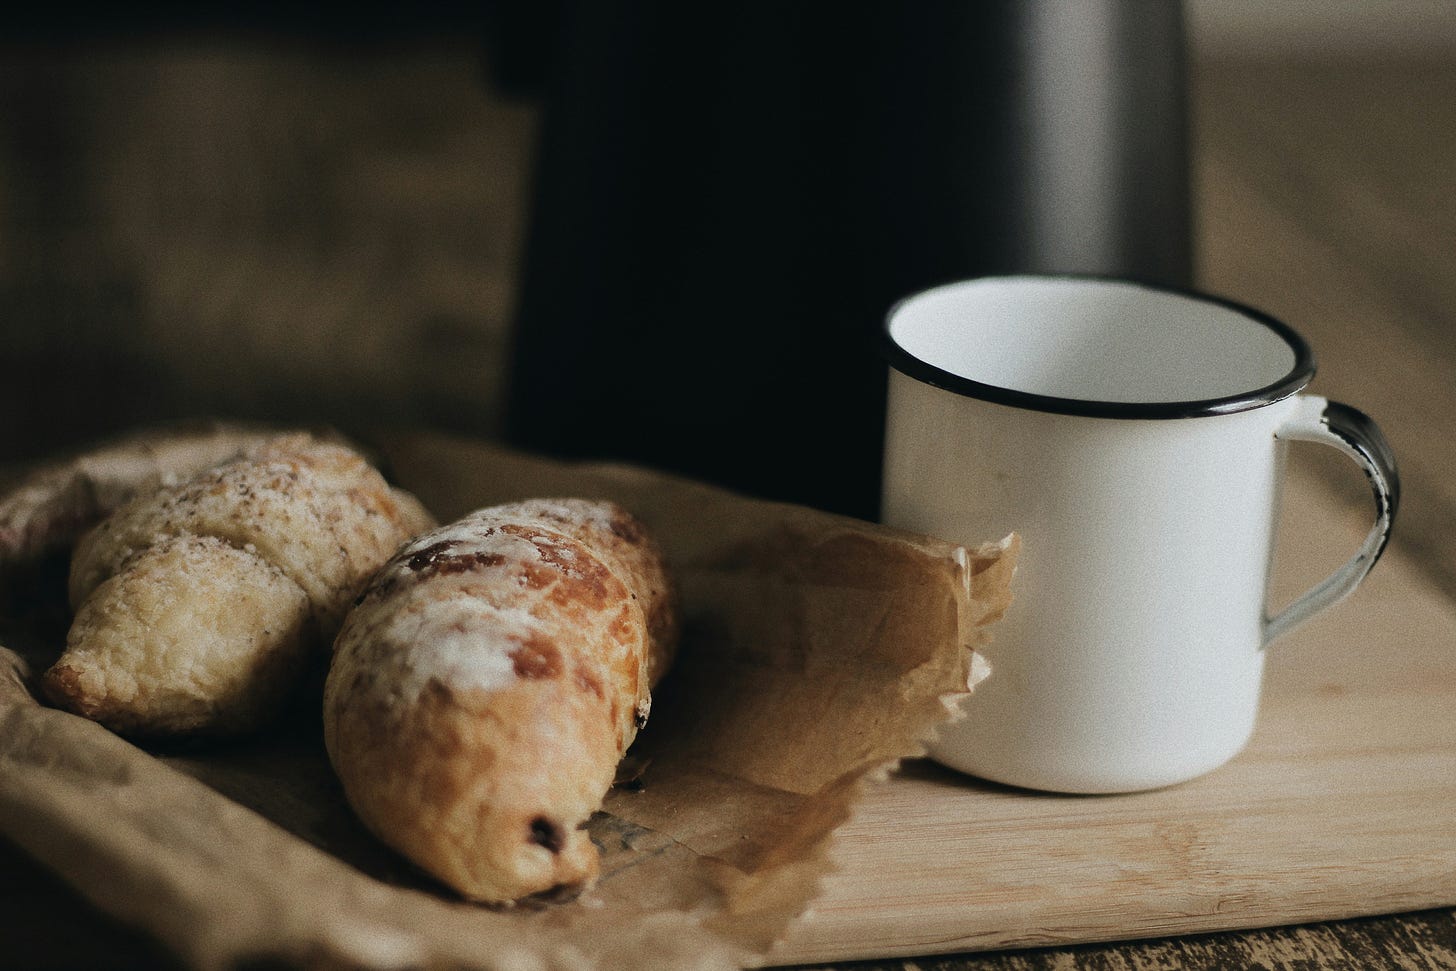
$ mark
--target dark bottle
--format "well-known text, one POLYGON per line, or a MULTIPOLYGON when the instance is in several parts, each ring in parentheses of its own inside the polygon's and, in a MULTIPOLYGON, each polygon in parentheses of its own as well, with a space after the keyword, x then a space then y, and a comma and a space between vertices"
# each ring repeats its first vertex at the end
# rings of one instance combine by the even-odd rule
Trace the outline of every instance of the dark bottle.
POLYGON ((508 380, 507 435, 520 446, 557 455, 627 459, 759 494, 873 519, 877 511, 885 377, 872 337, 893 301, 924 286, 975 275, 1015 271, 1108 273, 1186 285, 1190 272, 1183 21, 1174 0, 1004 0, 918 3, 562 3, 513 49, 549 51, 544 113, 508 380))

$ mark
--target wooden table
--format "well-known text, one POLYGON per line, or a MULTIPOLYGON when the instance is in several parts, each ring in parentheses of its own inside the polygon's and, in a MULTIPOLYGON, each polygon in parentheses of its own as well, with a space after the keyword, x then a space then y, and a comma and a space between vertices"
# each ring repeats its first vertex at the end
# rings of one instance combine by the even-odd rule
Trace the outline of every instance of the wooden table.
MULTIPOLYGON (((1394 548, 1446 597, 1456 597, 1456 448, 1448 434, 1456 416, 1456 210, 1450 202, 1456 125, 1456 68, 1440 63, 1283 65, 1199 64, 1194 89, 1200 270, 1202 287, 1265 308, 1304 331, 1318 351, 1322 368, 1313 390, 1357 404, 1381 420, 1401 461, 1405 495, 1394 548)), ((443 79, 456 82, 473 70, 467 54, 445 64, 413 62, 380 83, 381 115, 395 123, 426 104, 438 120, 466 123, 466 133, 453 140, 426 139, 428 153, 374 153, 375 167, 346 174, 368 179, 372 197, 411 212, 412 172, 428 168, 440 196, 425 200, 438 215, 466 201, 499 218, 483 230, 449 224, 457 250, 434 255, 492 293, 487 332, 463 332, 450 313, 470 300, 459 281, 420 270, 410 281, 417 298, 445 308, 420 352, 440 357, 456 401, 478 392, 440 350, 464 342, 484 361, 497 360, 518 213, 514 209, 530 119, 515 108, 440 105, 427 91, 443 79), (508 175, 482 197, 467 176, 480 154, 503 162, 508 175), (484 263, 466 271, 461 252, 487 253, 484 263)), ((1238 933, 867 963, 862 968, 1008 969, 1178 967, 1456 967, 1456 910, 1443 910, 1238 933)), ((60 230, 15 208, 0 214, 10 230, 34 233, 51 259, 76 261, 71 273, 47 278, 82 293, 77 306, 55 308, 39 293, 27 306, 41 329, 57 322, 46 313, 154 312, 179 333, 188 314, 212 328, 248 314, 245 300, 255 291, 293 292, 289 314, 317 307, 290 265, 225 247, 221 228, 209 236, 212 256, 233 259, 225 292, 196 307, 184 301, 192 280, 182 257, 197 250, 193 226, 148 226, 156 246, 176 269, 138 281, 136 294, 95 288, 70 234, 85 217, 80 204, 57 198, 60 230), (138 308, 138 293, 155 298, 150 311, 138 308)), ((6 843, 0 846, 0 968, 167 968, 167 956, 105 917, 6 843)), ((336 84, 326 97, 346 98, 348 70, 250 58, 209 75, 205 56, 194 55, 187 65, 138 59, 120 75, 192 95, 198 75, 226 82, 229 70, 253 80, 256 90, 279 90, 318 71, 336 84)), ((1330 482, 1331 500, 1360 510, 1368 499, 1342 466, 1305 470, 1330 482)), ((48 412, 36 404, 40 378, 21 377, 3 401, 41 421, 48 412)), ((30 75, 45 96, 86 88, 86 73, 30 75)), ((378 147, 389 139, 365 119, 342 119, 333 133, 378 147)), ((389 372, 397 348, 382 346, 377 367, 367 356, 351 365, 357 378, 374 379, 389 372)), ((334 295, 387 315, 395 307, 362 284, 334 295)), ((214 373, 226 390, 222 400, 249 411, 247 383, 214 373)), ((290 335, 276 330, 256 336, 278 356, 260 352, 263 366, 282 358, 290 335)), ((87 358, 74 391, 109 380, 103 361, 87 358)), ((134 380, 158 361, 144 354, 119 361, 122 375, 134 380)), ((117 226, 140 217, 120 198, 105 198, 117 226)), ((76 431, 86 409, 58 405, 62 429, 76 431)), ((169 390, 173 402, 191 400, 196 374, 169 390)), ((118 398, 142 418, 163 405, 118 398)), ((94 138, 112 138, 120 128, 92 118, 94 138)), ((134 165, 147 154, 128 142, 119 160, 134 165)), ((49 353, 44 337, 22 334, 22 346, 49 353)), ((5 441, 19 451, 34 445, 10 430, 5 441)), ((215 176, 227 168, 216 158, 200 160, 215 176)), ((395 231, 425 230, 401 215, 395 231)), ((251 227, 262 243, 279 229, 251 227)), ((262 314, 265 329, 288 314, 262 314)), ((107 347, 103 325, 87 330, 107 347)), ((184 100, 170 108, 196 110, 199 103, 184 100)), ((407 417, 430 418, 428 404, 407 417)))

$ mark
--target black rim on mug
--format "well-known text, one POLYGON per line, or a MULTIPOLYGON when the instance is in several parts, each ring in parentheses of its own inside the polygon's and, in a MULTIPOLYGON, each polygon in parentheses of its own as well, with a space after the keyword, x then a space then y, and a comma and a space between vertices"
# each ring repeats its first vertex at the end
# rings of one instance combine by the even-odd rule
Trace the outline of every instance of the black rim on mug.
POLYGON ((892 368, 916 380, 963 396, 1024 409, 1090 417, 1132 419, 1158 419, 1204 417, 1252 410, 1293 395, 1308 385, 1316 370, 1315 358, 1307 342, 1287 324, 1263 312, 1234 301, 1191 290, 1108 276, 1070 274, 1042 275, 1001 275, 972 278, 922 290, 897 302, 884 317, 879 337, 880 351, 892 368), (1063 281, 1124 286, 1221 308, 1235 313, 1272 331, 1288 346, 1294 357, 1289 371, 1277 380, 1246 392, 1220 397, 1170 401, 1136 402, 1085 399, 1022 391, 981 382, 949 371, 921 359, 898 343, 892 334, 892 323, 906 306, 917 299, 954 287, 994 281, 1037 283, 1063 281))

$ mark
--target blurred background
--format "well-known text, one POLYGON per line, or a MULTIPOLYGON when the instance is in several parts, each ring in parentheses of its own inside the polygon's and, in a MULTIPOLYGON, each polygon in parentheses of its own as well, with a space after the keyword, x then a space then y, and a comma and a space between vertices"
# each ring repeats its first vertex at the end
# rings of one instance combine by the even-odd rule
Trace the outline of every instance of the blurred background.
POLYGON ((1267 309, 1308 334, 1323 364, 1314 389, 1370 410, 1390 432, 1408 479, 1403 540, 1429 549, 1432 575, 1456 592, 1456 567, 1445 566, 1456 502, 1438 435, 1456 415, 1456 290, 1452 163, 1456 134, 1456 6, 1435 0, 1188 0, 924 4, 910 18, 850 5, 745 5, 675 21, 667 4, 593 5, 557 2, 341 16, 254 5, 244 13, 170 5, 88 15, 71 10, 4 14, 0 58, 0 462, 13 465, 146 421, 201 415, 332 424, 358 434, 386 425, 446 429, 561 454, 626 458, 859 515, 873 515, 882 370, 872 352, 873 325, 896 296, 951 277, 1018 269, 1116 272, 1209 290, 1267 309))

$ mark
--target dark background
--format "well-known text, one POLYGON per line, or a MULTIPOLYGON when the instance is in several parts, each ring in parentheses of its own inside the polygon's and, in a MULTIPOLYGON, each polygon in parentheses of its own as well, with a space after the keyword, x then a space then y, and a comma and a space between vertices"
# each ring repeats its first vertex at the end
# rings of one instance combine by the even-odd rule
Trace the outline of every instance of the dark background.
POLYGON ((0 390, 0 454, 23 460, 140 422, 202 414, 338 425, 356 434, 389 422, 492 435, 553 455, 636 460, 765 495, 872 518, 876 513, 885 370, 874 348, 880 321, 893 301, 932 284, 987 273, 1030 271, 1115 273, 1184 286, 1192 282, 1184 38, 1179 4, 1144 0, 881 4, 493 2, 462 12, 424 4, 403 12, 165 7, 11 15, 0 76, 0 288, 13 381, 0 390))

